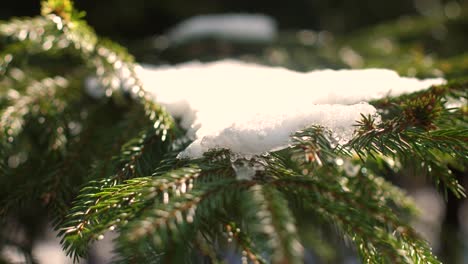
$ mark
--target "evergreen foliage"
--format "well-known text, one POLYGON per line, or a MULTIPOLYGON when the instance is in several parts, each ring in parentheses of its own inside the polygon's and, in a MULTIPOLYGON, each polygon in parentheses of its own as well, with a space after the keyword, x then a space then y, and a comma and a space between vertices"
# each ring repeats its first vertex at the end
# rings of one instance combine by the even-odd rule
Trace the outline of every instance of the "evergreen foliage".
MULTIPOLYGON (((448 84, 434 87, 422 92, 372 102, 382 113, 382 122, 378 123, 371 117, 365 116, 356 124, 357 132, 348 144, 339 146, 332 132, 320 127, 312 127, 295 133, 290 148, 241 161, 252 166, 259 165, 265 170, 258 170, 252 179, 239 179, 234 169, 238 160, 227 150, 214 150, 195 160, 180 160, 175 157, 189 142, 175 120, 146 94, 135 73, 133 58, 118 44, 98 38, 69 0, 43 0, 41 16, 0 22, 0 144, 0 247, 15 246, 30 260, 33 240, 39 231, 33 223, 52 220, 61 237, 64 250, 76 260, 87 255, 89 246, 108 232, 118 232, 115 263, 189 263, 208 258, 212 263, 223 263, 225 252, 235 249, 245 263, 303 263, 305 248, 326 259, 321 248, 326 246, 323 236, 306 237, 301 230, 333 230, 336 236, 349 242, 365 263, 440 263, 427 244, 410 226, 410 220, 417 211, 405 192, 384 178, 390 172, 404 175, 407 168, 413 169, 411 177, 420 174, 429 177, 443 189, 463 199, 465 192, 453 170, 466 171, 468 147, 467 104, 468 81, 456 78, 466 77, 467 55, 450 55, 433 61, 449 78, 448 84), (93 98, 84 90, 86 77, 95 75, 106 96, 93 98), (19 221, 27 231, 28 239, 16 239, 11 230, 13 221, 19 221), (459 101, 462 105, 450 106, 451 101, 459 101)), ((395 66, 400 72, 407 73, 408 67, 416 67, 418 76, 429 76, 433 67, 420 67, 419 57, 405 54, 415 45, 410 39, 405 43, 396 39, 424 34, 426 25, 423 20, 406 32, 385 25, 359 34, 353 39, 336 40, 333 44, 312 48, 299 45, 282 65, 303 69, 321 61, 323 65, 350 66, 332 55, 344 47, 357 50, 365 59, 361 66, 395 66), (375 35, 391 36, 400 46, 384 57, 369 46, 375 35), (315 55, 305 67, 301 64, 304 59, 295 59, 307 52, 315 55)), ((271 63, 266 56, 261 61, 271 63)))

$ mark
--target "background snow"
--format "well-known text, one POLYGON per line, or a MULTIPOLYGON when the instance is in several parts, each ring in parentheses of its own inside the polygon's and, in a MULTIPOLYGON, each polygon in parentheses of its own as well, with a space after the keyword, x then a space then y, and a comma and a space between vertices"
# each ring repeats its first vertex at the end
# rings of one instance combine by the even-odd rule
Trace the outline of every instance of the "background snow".
POLYGON ((181 22, 171 29, 168 35, 171 42, 178 43, 182 43, 194 39, 198 39, 208 37, 214 37, 222 39, 257 42, 270 42, 274 40, 277 34, 277 28, 275 20, 268 16, 260 14, 221 14, 217 15, 201 15, 190 18, 181 22))

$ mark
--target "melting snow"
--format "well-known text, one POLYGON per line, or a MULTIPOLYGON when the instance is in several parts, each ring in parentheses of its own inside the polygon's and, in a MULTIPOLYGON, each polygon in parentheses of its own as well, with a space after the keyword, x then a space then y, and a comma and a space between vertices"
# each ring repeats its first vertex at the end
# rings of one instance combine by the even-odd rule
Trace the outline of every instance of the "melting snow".
POLYGON ((240 155, 249 156, 287 147, 289 143, 289 136, 299 130, 312 125, 320 125, 331 129, 339 139, 339 143, 343 144, 350 140, 354 131, 353 124, 360 119, 360 115, 377 115, 376 109, 365 101, 417 91, 435 85, 444 83, 444 79, 432 79, 420 80, 413 78, 400 77, 395 71, 383 69, 345 70, 319 70, 306 73, 297 72, 283 68, 258 65, 231 60, 225 60, 206 64, 195 62, 186 63, 172 67, 164 67, 144 66, 137 71, 147 91, 155 96, 156 100, 165 106, 172 115, 181 118, 181 123, 194 141, 187 149, 180 154, 181 158, 200 158, 204 152, 214 148, 227 148, 240 155))

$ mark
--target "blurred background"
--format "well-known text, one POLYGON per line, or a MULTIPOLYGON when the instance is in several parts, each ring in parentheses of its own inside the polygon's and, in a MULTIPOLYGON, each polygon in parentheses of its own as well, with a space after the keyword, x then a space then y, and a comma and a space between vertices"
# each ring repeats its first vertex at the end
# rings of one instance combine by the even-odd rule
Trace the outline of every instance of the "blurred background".
MULTIPOLYGON (((381 67, 391 68, 406 76, 458 78, 468 76, 468 0, 405 0, 383 1, 359 0, 352 1, 336 0, 290 0, 286 2, 266 0, 203 0, 193 1, 171 0, 80 0, 75 3, 77 8, 86 12, 86 21, 101 35, 118 42, 129 49, 139 62, 157 64, 171 64, 194 60, 210 61, 225 58, 233 58, 273 65, 283 66, 302 71, 324 68, 348 68, 381 67)), ((468 264, 468 203, 466 199, 461 200, 434 188, 425 175, 412 175, 411 169, 401 169, 389 161, 386 178, 409 191, 421 209, 422 215, 413 225, 430 242, 435 251, 446 264, 468 264)), ((41 234, 34 251, 40 263, 65 263, 69 262, 60 252, 60 247, 52 229, 41 234)), ((8 20, 14 17, 39 15, 40 0, 2 1, 0 12, 0 20, 8 20)), ((359 263, 351 251, 343 249, 343 254, 335 257, 324 244, 320 258, 311 254, 308 258, 307 263, 359 263)), ((107 263, 112 255, 111 235, 98 243, 90 259, 82 263, 107 263)), ((460 168, 452 168, 466 189, 468 183, 465 164, 460 168)), ((14 252, 4 250, 1 254, 16 263, 20 262, 14 252)), ((340 243, 337 247, 346 247, 340 243)))
MULTIPOLYGON (((107 37, 124 45, 141 61, 159 64, 186 61, 192 59, 208 60, 230 57, 265 55, 266 63, 281 64, 304 70, 321 67, 331 67, 335 68, 380 65, 383 59, 387 64, 393 59, 393 67, 401 71, 409 68, 405 63, 411 63, 414 69, 409 69, 407 75, 442 75, 443 69, 438 72, 419 71, 414 59, 426 59, 419 67, 427 66, 433 68, 434 56, 453 56, 465 51, 465 38, 468 33, 466 25, 466 10, 467 0, 398 0, 387 2, 364 0, 351 1, 337 0, 293 0, 286 3, 281 1, 215 0, 184 1, 180 0, 99 0, 80 0, 75 3, 77 8, 86 12, 86 19, 99 35, 107 37), (269 39, 253 39, 246 37, 221 34, 219 29, 206 29, 205 33, 193 34, 197 27, 203 27, 203 23, 189 25, 182 23, 194 17, 215 14, 245 14, 249 15, 264 14, 272 21, 245 21, 244 30, 257 23, 270 24, 265 27, 260 26, 259 31, 268 30, 269 25, 273 33, 269 39), (411 58, 390 58, 397 52, 406 51, 413 47, 411 58), (174 31, 184 32, 192 37, 183 36, 174 37, 174 31), (387 25, 375 31, 375 25, 387 25), (318 52, 316 48, 325 48, 318 52), (362 61, 367 56, 370 60, 362 61)), ((22 0, 18 1, 4 1, 0 10, 0 20, 5 20, 15 17, 38 15, 40 8, 40 0, 22 0)), ((206 24, 216 25, 219 21, 212 20, 206 24)), ((243 32, 242 26, 235 29, 243 32)))
MULTIPOLYGON (((89 24, 94 27, 99 34, 115 39, 129 40, 136 39, 163 33, 177 23, 194 15, 220 13, 263 13, 272 16, 278 23, 281 29, 295 29, 299 28, 326 29, 336 33, 341 33, 401 16, 415 14, 426 5, 430 8, 441 3, 436 0, 420 0, 416 1, 398 0, 387 3, 368 0, 350 1, 297 0, 289 2, 261 0, 256 1, 242 0, 204 0, 194 1, 172 0, 135 0, 130 2, 125 0, 81 0, 74 3, 78 9, 86 11, 89 24)), ((40 4, 38 0, 23 0, 19 1, 3 1, 0 13, 0 19, 7 19, 13 16, 30 16, 38 14, 40 4)))

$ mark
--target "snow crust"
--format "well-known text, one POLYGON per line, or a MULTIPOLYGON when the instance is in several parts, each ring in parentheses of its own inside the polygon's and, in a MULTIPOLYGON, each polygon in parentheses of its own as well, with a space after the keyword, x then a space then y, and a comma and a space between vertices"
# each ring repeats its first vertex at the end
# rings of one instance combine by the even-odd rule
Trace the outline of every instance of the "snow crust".
POLYGON ((178 156, 182 158, 197 158, 202 156, 204 152, 214 148, 227 148, 236 153, 247 157, 287 147, 290 142, 290 135, 299 130, 314 125, 324 126, 332 130, 334 135, 340 144, 344 144, 352 138, 355 122, 360 119, 360 115, 378 115, 375 108, 365 101, 417 91, 446 82, 441 78, 421 80, 413 78, 400 77, 395 71, 383 69, 345 70, 320 70, 303 73, 277 67, 271 67, 230 60, 208 63, 191 62, 171 67, 163 67, 145 66, 138 68, 137 72, 147 91, 155 96, 155 100, 164 105, 171 114, 181 119, 181 125, 188 130, 188 135, 195 141, 178 156))
POLYGON ((268 16, 260 14, 214 14, 212 15, 201 15, 190 18, 181 22, 169 31, 169 39, 175 43, 182 43, 193 39, 197 39, 207 37, 213 37, 232 40, 259 42, 271 42, 276 37, 277 31, 276 23, 274 19, 268 16))

